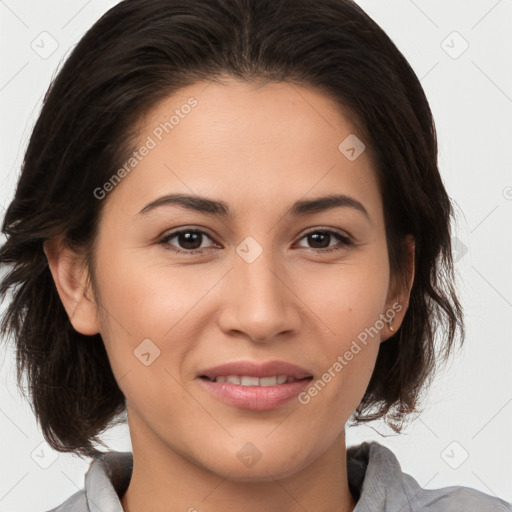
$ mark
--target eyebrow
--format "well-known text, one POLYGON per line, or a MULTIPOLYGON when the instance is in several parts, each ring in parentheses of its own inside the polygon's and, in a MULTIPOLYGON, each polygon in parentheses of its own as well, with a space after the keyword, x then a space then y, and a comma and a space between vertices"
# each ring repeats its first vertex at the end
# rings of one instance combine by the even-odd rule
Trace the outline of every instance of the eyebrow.
MULTIPOLYGON (((208 214, 225 218, 233 218, 234 216, 227 203, 220 200, 216 200, 196 195, 176 194, 170 194, 158 198, 145 206, 138 214, 145 214, 157 208, 165 206, 180 206, 190 210, 208 214)), ((369 214, 363 204, 354 198, 343 194, 331 194, 326 196, 310 199, 297 201, 288 210, 285 215, 296 217, 325 211, 336 208, 343 207, 352 208, 362 213, 371 222, 369 214)))

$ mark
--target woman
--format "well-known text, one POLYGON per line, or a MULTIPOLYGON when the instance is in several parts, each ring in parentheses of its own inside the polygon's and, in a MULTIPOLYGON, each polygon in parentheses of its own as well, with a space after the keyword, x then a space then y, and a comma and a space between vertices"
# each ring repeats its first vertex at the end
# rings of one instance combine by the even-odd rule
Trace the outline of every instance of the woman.
POLYGON ((362 10, 350 1, 254 0, 125 0, 105 14, 78 44, 52 84, 29 143, 19 184, 2 226, 7 239, 0 252, 0 263, 12 268, 1 283, 1 293, 14 292, 2 325, 4 334, 12 333, 17 343, 19 371, 28 375, 35 413, 52 448, 93 457, 84 488, 53 511, 121 510, 288 511, 509 510, 507 502, 466 487, 423 490, 412 477, 403 473, 392 451, 375 442, 346 449, 344 425, 384 418, 397 430, 415 408, 435 366, 434 335, 442 336, 447 357, 459 330, 463 339, 462 309, 454 291, 450 235, 451 204, 439 174, 434 124, 426 97, 412 69, 388 37, 362 10), (98 452, 99 435, 126 411, 134 453, 98 452))

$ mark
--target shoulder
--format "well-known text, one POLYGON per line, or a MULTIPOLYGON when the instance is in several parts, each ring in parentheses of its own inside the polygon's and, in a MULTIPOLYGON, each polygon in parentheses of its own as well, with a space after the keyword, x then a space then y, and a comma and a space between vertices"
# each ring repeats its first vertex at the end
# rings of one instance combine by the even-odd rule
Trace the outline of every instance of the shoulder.
POLYGON ((114 512, 123 512, 120 500, 129 483, 133 467, 133 457, 131 452, 120 452, 110 451, 99 455, 92 461, 84 477, 84 489, 75 493, 60 505, 45 512, 90 512, 90 509, 114 512))
POLYGON ((422 489, 414 479, 409 475, 403 473, 403 481, 409 483, 404 486, 405 493, 411 504, 419 510, 430 510, 438 512, 458 512, 463 509, 466 512, 512 512, 512 505, 498 498, 468 487, 458 486, 454 486, 437 489, 422 489))
POLYGON ((456 486, 434 489, 423 489, 413 477, 403 472, 397 459, 391 450, 376 442, 367 442, 351 447, 347 450, 347 467, 351 489, 359 497, 355 512, 370 511, 389 512, 398 510, 407 511, 458 512, 512 512, 512 505, 505 501, 468 487, 456 486))

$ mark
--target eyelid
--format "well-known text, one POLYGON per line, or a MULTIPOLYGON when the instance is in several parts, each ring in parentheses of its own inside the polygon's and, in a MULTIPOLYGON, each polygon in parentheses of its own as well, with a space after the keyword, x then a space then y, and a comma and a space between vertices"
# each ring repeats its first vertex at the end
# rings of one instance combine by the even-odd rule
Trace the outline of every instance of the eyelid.
MULTIPOLYGON (((184 226, 163 234, 157 238, 157 244, 166 245, 169 240, 183 233, 188 233, 192 232, 200 234, 210 239, 214 244, 218 245, 217 243, 204 227, 192 227, 184 226)), ((179 253, 186 253, 191 255, 198 254, 210 249, 214 248, 213 244, 211 247, 199 249, 185 250, 177 248, 173 248, 169 250, 179 253)))
POLYGON ((303 233, 302 233, 298 239, 299 240, 308 235, 312 233, 322 232, 326 232, 330 234, 334 233, 348 240, 354 241, 352 237, 348 232, 341 230, 337 228, 325 227, 320 226, 318 227, 314 227, 303 233))
POLYGON ((338 243, 332 246, 329 246, 325 248, 310 248, 299 246, 302 249, 309 249, 313 252, 321 255, 350 248, 356 245, 356 244, 352 236, 345 232, 335 228, 319 227, 315 227, 301 234, 296 243, 300 242, 304 238, 313 233, 322 233, 338 239, 338 243))

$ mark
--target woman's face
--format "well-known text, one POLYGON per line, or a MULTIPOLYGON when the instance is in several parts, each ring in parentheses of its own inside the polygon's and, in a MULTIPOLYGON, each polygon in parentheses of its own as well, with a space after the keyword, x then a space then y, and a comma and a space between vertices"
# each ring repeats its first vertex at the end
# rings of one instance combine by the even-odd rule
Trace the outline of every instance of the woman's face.
POLYGON ((106 196, 95 250, 98 314, 95 321, 104 340, 113 371, 126 399, 132 442, 159 451, 177 454, 197 465, 236 480, 279 478, 292 474, 326 457, 367 388, 381 340, 391 335, 381 320, 397 299, 389 294, 390 282, 382 200, 368 154, 354 137, 354 129, 331 100, 315 90, 279 82, 258 87, 229 79, 223 84, 202 82, 186 88, 166 100, 146 116, 136 146, 138 153, 125 169, 126 176, 106 196), (344 196, 337 206, 294 207, 330 195, 344 196), (170 199, 176 194, 191 196, 186 207, 170 199), (228 375, 247 376, 239 383, 221 381, 228 375), (297 380, 283 384, 271 377, 283 375, 297 380), (259 367, 278 360, 283 366, 259 367), (208 206, 214 201, 223 203, 223 207, 208 206), (302 370, 295 374, 285 363, 302 370), (215 383, 205 377, 222 377, 215 383), (214 368, 229 363, 233 368, 214 368))

